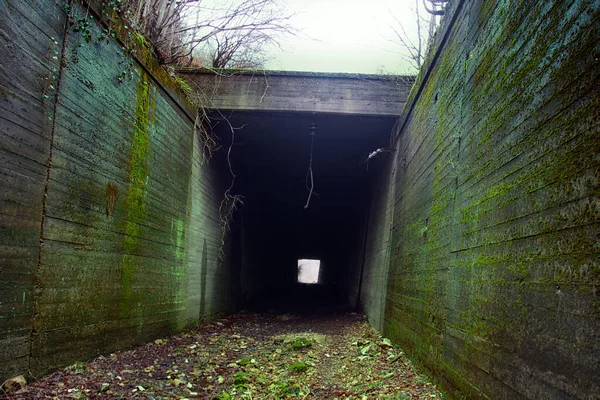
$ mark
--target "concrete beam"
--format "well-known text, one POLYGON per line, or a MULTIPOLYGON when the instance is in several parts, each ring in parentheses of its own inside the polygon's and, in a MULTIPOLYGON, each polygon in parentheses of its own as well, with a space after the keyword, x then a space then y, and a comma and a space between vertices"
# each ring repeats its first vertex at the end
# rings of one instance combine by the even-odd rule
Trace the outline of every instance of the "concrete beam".
POLYGON ((178 69, 178 73, 200 94, 206 108, 224 110, 273 111, 322 113, 382 116, 399 116, 402 110, 415 77, 402 76, 350 74, 277 71, 235 71, 227 70, 215 71, 195 68, 193 69, 178 69))

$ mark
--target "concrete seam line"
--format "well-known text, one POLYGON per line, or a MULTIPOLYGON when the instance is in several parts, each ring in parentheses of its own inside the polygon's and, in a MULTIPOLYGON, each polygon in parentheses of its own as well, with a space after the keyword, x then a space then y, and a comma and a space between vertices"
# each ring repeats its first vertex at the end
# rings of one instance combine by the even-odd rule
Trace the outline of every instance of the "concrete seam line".
MULTIPOLYGON (((44 246, 44 238, 45 220, 47 212, 47 198, 49 189, 50 173, 52 168, 53 158, 53 152, 56 127, 57 114, 60 97, 60 92, 63 73, 66 63, 66 43, 69 36, 69 16, 65 16, 64 31, 62 42, 61 55, 59 63, 59 70, 57 76, 57 80, 52 115, 52 119, 48 157, 46 163, 46 175, 44 179, 44 190, 42 200, 42 212, 40 224, 40 232, 37 262, 34 273, 34 284, 31 327, 28 360, 28 368, 30 375, 33 352, 34 335, 36 335, 35 323, 38 310, 37 304, 38 300, 38 288, 40 288, 39 278, 42 261, 42 250, 44 246)), ((72 1, 68 0, 67 4, 72 5, 72 1)))

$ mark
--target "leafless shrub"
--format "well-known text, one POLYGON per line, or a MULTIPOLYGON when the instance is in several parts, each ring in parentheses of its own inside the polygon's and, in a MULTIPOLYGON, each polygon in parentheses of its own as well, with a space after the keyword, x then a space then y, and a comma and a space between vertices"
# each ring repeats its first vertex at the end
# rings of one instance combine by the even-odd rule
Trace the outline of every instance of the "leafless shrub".
POLYGON ((203 53, 199 57, 204 64, 209 65, 213 68, 234 68, 257 69, 263 68, 269 58, 266 54, 265 47, 272 41, 270 36, 259 32, 226 32, 207 41, 206 46, 203 46, 203 53))
POLYGON ((394 15, 395 24, 391 27, 395 36, 390 40, 398 45, 403 50, 398 54, 416 70, 419 70, 423 62, 427 47, 429 35, 429 31, 428 27, 431 22, 424 17, 419 5, 419 0, 415 0, 414 7, 410 10, 414 13, 416 25, 416 35, 409 35, 410 29, 407 29, 402 21, 394 15))
POLYGON ((266 44, 277 43, 278 35, 295 33, 290 21, 293 15, 286 13, 277 0, 229 0, 224 2, 215 0, 111 0, 118 3, 121 15, 128 19, 133 27, 145 36, 152 43, 161 62, 165 64, 179 63, 183 60, 192 61, 191 55, 198 46, 208 46, 214 60, 213 66, 224 67, 235 63, 239 65, 247 63, 250 55, 266 44))
POLYGON ((422 0, 423 8, 419 5, 419 0, 415 0, 414 5, 411 10, 415 17, 416 31, 413 35, 409 34, 411 30, 407 28, 401 20, 394 16, 395 23, 392 27, 395 36, 390 40, 399 45, 403 50, 400 54, 402 58, 408 62, 414 69, 418 71, 423 63, 428 47, 432 39, 439 21, 438 19, 444 12, 444 7, 448 0, 422 0), (426 13, 431 14, 426 17, 426 13))

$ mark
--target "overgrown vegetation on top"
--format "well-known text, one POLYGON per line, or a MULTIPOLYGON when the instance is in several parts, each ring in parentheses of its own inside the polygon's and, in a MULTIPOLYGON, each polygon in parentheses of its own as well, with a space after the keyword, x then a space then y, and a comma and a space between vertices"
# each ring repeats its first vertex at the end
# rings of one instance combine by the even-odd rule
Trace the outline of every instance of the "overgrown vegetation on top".
POLYGON ((264 46, 278 43, 279 36, 296 33, 290 22, 293 14, 287 12, 278 0, 177 0, 103 0, 103 6, 119 14, 129 28, 142 34, 151 43, 160 63, 168 65, 190 65, 220 68, 257 68, 262 66, 267 59, 264 46))

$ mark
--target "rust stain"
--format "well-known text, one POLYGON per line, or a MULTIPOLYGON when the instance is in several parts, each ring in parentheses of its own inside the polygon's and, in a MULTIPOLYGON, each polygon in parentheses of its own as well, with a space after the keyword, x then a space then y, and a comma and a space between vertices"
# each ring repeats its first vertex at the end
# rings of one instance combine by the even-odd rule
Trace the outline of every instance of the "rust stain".
POLYGON ((117 185, 109 182, 107 185, 106 192, 106 210, 107 216, 109 216, 114 212, 119 193, 117 185))

